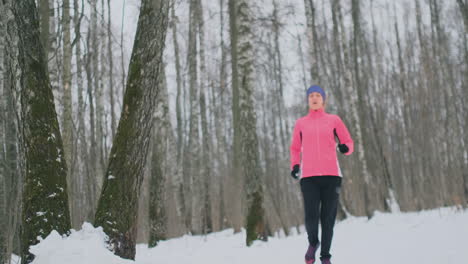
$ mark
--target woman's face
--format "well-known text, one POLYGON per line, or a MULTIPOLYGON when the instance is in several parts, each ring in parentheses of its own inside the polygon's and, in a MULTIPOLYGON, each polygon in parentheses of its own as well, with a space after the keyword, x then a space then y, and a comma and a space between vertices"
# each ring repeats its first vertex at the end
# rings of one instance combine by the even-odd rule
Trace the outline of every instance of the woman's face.
POLYGON ((316 110, 322 108, 324 105, 323 98, 321 94, 317 92, 312 92, 308 97, 309 108, 312 110, 316 110))

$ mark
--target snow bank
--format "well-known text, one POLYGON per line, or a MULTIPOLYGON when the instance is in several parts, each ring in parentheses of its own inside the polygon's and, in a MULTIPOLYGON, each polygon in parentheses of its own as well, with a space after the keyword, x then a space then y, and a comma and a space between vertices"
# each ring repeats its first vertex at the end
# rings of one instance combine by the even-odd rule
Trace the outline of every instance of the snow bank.
POLYGON ((134 263, 133 261, 125 260, 116 256, 106 248, 105 244, 106 236, 101 227, 95 228, 90 223, 84 223, 81 230, 79 231, 72 230, 70 235, 67 237, 62 237, 58 232, 54 231, 37 245, 31 247, 29 251, 35 255, 35 257, 33 264, 52 264, 57 263, 78 264, 99 264, 119 264, 134 263))
MULTIPOLYGON (((443 208, 434 210, 411 213, 377 213, 370 221, 365 217, 351 217, 336 224, 332 249, 333 263, 387 264, 402 263, 448 264, 453 263, 468 263, 468 252, 466 248, 468 241, 468 210, 461 210, 453 208, 443 208)), ((156 263, 161 264, 186 263, 215 264, 230 264, 267 263, 271 264, 302 263, 307 243, 306 234, 298 234, 287 237, 273 237, 267 242, 256 242, 249 248, 244 245, 245 233, 234 234, 232 229, 222 231, 205 236, 185 236, 161 242, 157 247, 150 249, 144 244, 137 245, 136 261, 124 260, 114 255, 106 249, 105 242, 106 237, 101 228, 95 228, 89 224, 84 224, 81 231, 73 231, 69 237, 61 237, 57 232, 53 232, 36 246, 31 247, 31 252, 37 256, 33 264, 93 264, 125 264, 129 263, 144 264, 156 263)))

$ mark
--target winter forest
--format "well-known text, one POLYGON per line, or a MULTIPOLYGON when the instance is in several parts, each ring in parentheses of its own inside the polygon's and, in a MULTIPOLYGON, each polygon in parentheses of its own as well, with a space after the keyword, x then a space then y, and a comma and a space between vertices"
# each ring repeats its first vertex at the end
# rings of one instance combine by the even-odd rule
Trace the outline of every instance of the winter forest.
POLYGON ((468 0, 258 0, 0 0, 0 263, 10 263, 11 254, 21 256, 23 263, 31 263, 35 257, 28 249, 53 230, 66 235, 70 229, 80 230, 84 222, 101 227, 109 237, 109 249, 122 258, 134 259, 136 242, 156 247, 159 241, 188 234, 201 235, 230 228, 247 231, 246 246, 257 240, 265 240, 279 232, 286 234, 304 224, 303 205, 298 182, 290 177, 289 150, 295 120, 307 114, 306 88, 317 83, 327 92, 326 111, 341 116, 355 141, 355 153, 348 157, 338 155, 343 178, 343 186, 338 212, 339 219, 355 216, 373 217, 375 211, 388 212, 395 203, 405 212, 450 206, 468 207, 468 0))

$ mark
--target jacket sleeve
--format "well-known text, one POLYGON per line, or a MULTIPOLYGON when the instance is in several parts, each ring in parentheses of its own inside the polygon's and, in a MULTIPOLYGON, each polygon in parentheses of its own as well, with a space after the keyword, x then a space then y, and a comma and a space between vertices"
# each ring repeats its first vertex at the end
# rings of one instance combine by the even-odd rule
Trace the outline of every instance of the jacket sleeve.
POLYGON ((299 120, 297 120, 294 127, 291 144, 290 146, 290 150, 291 170, 295 164, 300 164, 300 155, 302 144, 301 134, 301 130, 299 122, 299 120))
POLYGON ((339 139, 341 144, 345 144, 348 146, 349 150, 345 155, 349 155, 353 153, 354 149, 354 143, 349 132, 347 128, 339 116, 337 116, 335 127, 336 131, 336 133, 339 139))

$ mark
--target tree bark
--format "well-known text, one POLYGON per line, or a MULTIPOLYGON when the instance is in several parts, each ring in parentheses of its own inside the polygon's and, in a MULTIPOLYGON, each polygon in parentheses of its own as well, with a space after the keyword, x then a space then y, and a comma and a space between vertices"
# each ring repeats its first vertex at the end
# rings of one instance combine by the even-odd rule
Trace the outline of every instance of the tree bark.
POLYGON ((239 121, 242 126, 234 127, 234 130, 240 130, 239 133, 241 139, 242 161, 242 171, 244 179, 244 194, 246 198, 246 229, 247 233, 246 242, 247 246, 251 245, 253 241, 259 239, 266 240, 265 221, 264 217, 262 179, 260 164, 257 132, 253 98, 254 94, 254 56, 252 38, 252 14, 247 1, 238 1, 236 4, 236 20, 238 32, 237 47, 238 59, 237 63, 240 84, 239 89, 239 121))
POLYGON ((72 227, 78 230, 80 223, 77 216, 79 213, 73 201, 78 200, 75 190, 75 172, 76 170, 74 162, 74 148, 73 144, 74 140, 72 108, 72 100, 71 81, 72 83, 71 66, 72 52, 70 32, 70 0, 64 0, 62 4, 62 17, 61 21, 62 25, 63 43, 63 70, 62 85, 63 89, 62 100, 63 105, 62 126, 63 143, 65 160, 68 165, 67 180, 69 195, 70 210, 72 227))
POLYGON ((114 97, 115 97, 114 92, 114 87, 113 64, 113 60, 112 43, 111 20, 111 11, 110 0, 107 0, 108 15, 107 30, 107 46, 108 50, 107 54, 109 62, 109 92, 110 104, 111 126, 111 137, 112 139, 115 135, 116 121, 115 106, 114 97))
POLYGON ((184 142, 183 137, 183 129, 184 125, 182 117, 181 101, 182 97, 182 88, 181 67, 179 51, 179 46, 177 34, 177 27, 178 19, 175 14, 175 0, 171 4, 171 18, 172 36, 174 49, 174 53, 176 76, 177 91, 176 100, 176 108, 177 130, 177 156, 179 161, 181 158, 183 142, 184 142))
POLYGON ((242 225, 243 227, 242 212, 244 197, 238 198, 238 194, 242 192, 244 180, 241 168, 242 160, 242 150, 240 134, 240 124, 239 85, 238 60, 238 37, 237 12, 237 4, 236 0, 228 0, 230 32, 231 50, 231 61, 232 81, 231 85, 232 93, 232 120, 233 134, 231 163, 230 172, 230 176, 227 181, 229 187, 226 191, 226 207, 230 209, 228 215, 234 229, 234 232, 240 232, 242 225))
POLYGON ((111 250, 120 257, 130 259, 135 259, 135 244, 136 238, 138 201, 140 186, 143 176, 149 144, 149 138, 153 123, 151 122, 155 107, 154 102, 158 97, 161 89, 160 82, 162 67, 162 55, 164 47, 167 27, 168 5, 165 1, 159 1, 143 0, 140 9, 140 14, 129 70, 129 75, 124 97, 122 114, 110 154, 110 158, 96 215, 95 225, 102 226, 109 237, 109 243, 111 250))
POLYGON ((167 179, 171 176, 167 171, 172 168, 166 164, 171 161, 166 158, 173 147, 168 145, 168 139, 172 131, 170 127, 168 99, 167 89, 165 77, 164 68, 161 69, 160 90, 160 96, 157 98, 153 121, 152 145, 151 170, 149 184, 149 239, 148 246, 153 247, 157 245, 160 240, 166 239, 167 235, 167 218, 165 204, 166 206, 166 195, 165 188, 167 179))
POLYGON ((38 242, 37 236, 46 237, 53 229, 63 234, 70 229, 70 220, 66 179, 67 167, 64 157, 62 141, 53 101, 52 89, 47 74, 47 70, 44 52, 40 44, 40 38, 36 7, 33 0, 27 1, 14 1, 13 10, 17 26, 20 43, 19 48, 19 64, 22 70, 21 79, 21 118, 22 148, 25 158, 25 180, 23 188, 22 251, 22 263, 30 263, 34 257, 29 251, 29 246, 38 242))
POLYGON ((202 232, 204 235, 213 231, 212 208, 211 194, 212 190, 211 188, 213 163, 211 155, 212 145, 209 135, 209 127, 207 115, 207 100, 209 103, 208 97, 206 95, 208 91, 206 63, 205 62, 205 37, 203 9, 201 0, 197 0, 197 11, 196 9, 198 23, 198 27, 200 59, 200 110, 202 134, 202 155, 203 159, 201 165, 201 174, 203 178, 203 185, 202 190, 203 195, 202 200, 202 232))
MULTIPOLYGON (((4 135, 6 117, 5 114, 5 101, 3 98, 5 97, 4 86, 4 66, 7 64, 4 62, 5 46, 5 38, 6 32, 5 28, 6 4, 0 1, 0 93, 2 96, 2 100, 0 100, 0 226, 7 226, 8 221, 7 206, 7 193, 8 187, 5 174, 6 151, 4 147, 5 142, 4 135)), ((3 227, 0 231, 0 263, 9 263, 8 252, 6 251, 7 247, 7 229, 3 227)))

